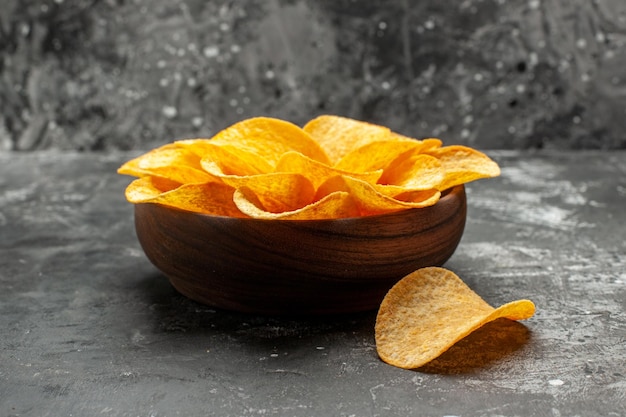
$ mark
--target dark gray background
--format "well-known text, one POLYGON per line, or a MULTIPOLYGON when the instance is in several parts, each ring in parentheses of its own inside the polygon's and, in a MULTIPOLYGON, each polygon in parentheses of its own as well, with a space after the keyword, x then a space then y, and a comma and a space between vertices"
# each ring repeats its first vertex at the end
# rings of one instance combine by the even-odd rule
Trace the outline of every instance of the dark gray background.
POLYGON ((85 150, 144 149, 185 137, 206 137, 243 118, 261 115, 278 117, 300 124, 321 113, 339 114, 386 125, 413 137, 439 136, 447 143, 460 143, 484 149, 539 148, 626 148, 626 3, 622 0, 572 0, 360 1, 254 0, 250 1, 202 0, 0 0, 0 150, 25 150, 52 148, 85 150))

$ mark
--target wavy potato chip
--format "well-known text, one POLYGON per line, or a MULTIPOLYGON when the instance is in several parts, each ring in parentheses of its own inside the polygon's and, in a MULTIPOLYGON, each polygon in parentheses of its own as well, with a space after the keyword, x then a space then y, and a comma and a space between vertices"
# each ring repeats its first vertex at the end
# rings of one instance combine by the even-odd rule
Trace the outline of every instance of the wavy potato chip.
POLYGON ((299 209, 277 213, 270 212, 264 209, 262 203, 255 193, 245 187, 236 190, 233 198, 236 205, 241 212, 253 218, 275 220, 281 219, 286 220, 338 219, 343 218, 355 217, 359 215, 359 210, 352 197, 348 192, 335 192, 327 195, 321 199, 299 209))
POLYGON ((298 152, 288 152, 283 155, 276 165, 275 172, 284 172, 301 174, 307 177, 313 184, 316 189, 325 181, 332 176, 345 175, 371 183, 376 183, 383 173, 382 169, 366 172, 351 172, 331 167, 318 161, 313 160, 298 152))
POLYGON ((281 173, 283 172, 264 174, 243 176, 233 175, 227 175, 222 172, 216 163, 203 161, 203 165, 206 170, 234 189, 245 188, 250 189, 258 198, 262 206, 266 211, 274 213, 285 211, 291 211, 296 210, 310 204, 315 196, 315 189, 307 177, 296 173, 281 173))
POLYGON ((441 162, 444 172, 445 177, 439 187, 442 191, 456 185, 463 184, 479 179, 500 176, 500 169, 498 165, 486 155, 474 149, 465 146, 457 145, 445 147, 425 150, 424 153, 432 156, 436 158, 441 162))
POLYGON ((239 122, 221 131, 211 139, 212 143, 220 146, 225 145, 233 146, 248 152, 256 153, 274 167, 283 154, 290 151, 299 152, 315 160, 329 164, 329 158, 323 149, 309 134, 299 127, 291 123, 278 119, 263 117, 258 117, 239 122))
MULTIPOLYGON (((396 200, 409 203, 415 203, 424 204, 424 202, 435 204, 439 200, 441 196, 441 192, 436 189, 430 189, 426 190, 405 190, 392 196, 396 200)), ((376 186, 377 191, 378 189, 382 194, 380 186, 376 186)))
POLYGON ((426 138, 421 140, 422 144, 421 148, 422 152, 426 151, 426 150, 439 148, 441 147, 443 143, 440 139, 436 138, 426 138))
POLYGON ((330 160, 331 164, 335 164, 342 158, 352 150, 368 143, 388 139, 391 135, 391 130, 385 127, 343 117, 327 115, 322 115, 308 122, 303 128, 325 151, 330 160))
POLYGON ((437 190, 428 191, 421 194, 423 200, 409 201, 399 200, 384 194, 379 191, 382 186, 378 187, 367 182, 346 176, 336 176, 329 179, 318 188, 316 199, 338 191, 348 192, 353 198, 360 212, 361 216, 373 215, 392 212, 410 208, 417 208, 426 207, 435 204, 439 199, 441 193, 437 190))
POLYGON ((126 189, 126 196, 129 202, 136 203, 154 203, 189 211, 194 212, 214 215, 234 217, 246 217, 238 209, 234 203, 232 197, 234 191, 232 187, 220 183, 186 184, 181 185, 171 181, 156 177, 143 177, 133 181, 126 189))
POLYGON ((213 143, 211 140, 201 139, 177 141, 176 144, 186 148, 193 152, 200 157, 200 165, 202 165, 202 161, 209 161, 214 162, 219 165, 221 170, 227 174, 232 175, 253 175, 267 173, 271 172, 273 168, 267 161, 257 154, 244 150, 232 145, 220 145, 213 143))
POLYGON ((445 177, 441 162, 436 158, 432 156, 420 153, 412 150, 404 153, 393 161, 385 170, 378 183, 400 186, 414 190, 426 190, 436 188, 444 181, 445 177))
POLYGON ((119 174, 130 175, 138 177, 151 176, 157 176, 181 183, 199 183, 213 181, 214 179, 206 172, 202 168, 200 164, 200 158, 194 153, 179 147, 175 144, 167 144, 131 160, 123 164, 117 171, 119 174))
POLYGON ((125 191, 125 196, 130 203, 141 203, 154 198, 163 193, 174 190, 182 185, 181 183, 164 178, 153 176, 143 176, 131 182, 125 191))
POLYGON ((413 140, 376 140, 354 148, 347 153, 335 164, 335 168, 351 172, 364 172, 382 169, 388 166, 390 162, 409 150, 420 148, 420 142, 413 140))
POLYGON ((256 154, 239 149, 233 146, 227 145, 221 146, 216 145, 210 147, 201 160, 201 164, 204 169, 204 165, 208 160, 217 163, 225 174, 232 175, 238 175, 240 176, 266 174, 272 172, 272 166, 265 160, 256 154))
POLYGON ((428 267, 416 271, 406 276, 393 286, 383 299, 376 318, 375 331, 376 348, 381 359, 391 365, 407 369, 419 368, 439 356, 457 342, 485 324, 499 318, 521 320, 529 318, 534 314, 535 306, 530 300, 517 300, 496 308, 492 307, 473 291, 453 272, 440 267, 428 267))
POLYGON ((207 150, 208 149, 214 146, 211 139, 205 138, 198 138, 194 139, 183 139, 174 141, 173 145, 180 148, 184 148, 190 151, 200 158, 204 156, 207 150))

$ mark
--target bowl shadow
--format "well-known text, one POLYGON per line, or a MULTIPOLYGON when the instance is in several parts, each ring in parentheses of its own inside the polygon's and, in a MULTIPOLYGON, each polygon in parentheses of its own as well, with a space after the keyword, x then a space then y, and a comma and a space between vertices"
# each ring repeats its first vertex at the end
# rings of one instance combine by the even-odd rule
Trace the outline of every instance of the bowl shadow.
POLYGON ((374 343, 373 331, 376 311, 371 311, 322 315, 308 314, 294 314, 272 315, 240 312, 211 307, 188 298, 178 292, 171 284, 165 275, 159 272, 148 274, 138 282, 136 289, 145 304, 149 305, 154 336, 165 342, 169 339, 178 339, 182 335, 190 339, 212 339, 227 340, 246 346, 252 350, 266 351, 270 349, 291 349, 310 344, 314 341, 322 341, 328 344, 343 344, 345 334, 351 337, 368 338, 374 343))

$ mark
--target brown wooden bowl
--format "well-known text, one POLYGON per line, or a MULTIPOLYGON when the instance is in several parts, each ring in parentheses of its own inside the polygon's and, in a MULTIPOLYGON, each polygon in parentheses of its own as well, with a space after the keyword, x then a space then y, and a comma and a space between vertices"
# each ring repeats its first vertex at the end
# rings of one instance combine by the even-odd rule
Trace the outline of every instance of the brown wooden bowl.
POLYGON ((265 220, 214 216, 189 212, 149 203, 135 205, 135 222, 138 238, 149 260, 167 276, 174 287, 185 296, 204 304, 235 311, 270 314, 315 314, 355 312, 377 309, 386 293, 399 279, 421 267, 442 265, 454 252, 463 234, 466 216, 466 198, 464 186, 457 186, 445 194, 436 205, 375 216, 330 220, 265 220))

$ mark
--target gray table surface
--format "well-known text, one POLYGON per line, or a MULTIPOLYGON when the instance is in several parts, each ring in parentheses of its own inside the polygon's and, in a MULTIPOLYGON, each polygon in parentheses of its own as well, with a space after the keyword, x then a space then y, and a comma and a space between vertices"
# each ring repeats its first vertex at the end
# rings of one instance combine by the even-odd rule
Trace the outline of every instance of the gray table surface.
POLYGON ((499 322, 473 335, 421 370, 401 370, 381 362, 376 354, 373 329, 375 312, 324 318, 265 317, 221 311, 192 302, 178 294, 145 257, 134 235, 132 207, 122 195, 131 178, 115 174, 116 167, 137 153, 92 154, 45 152, 26 154, 0 153, 0 416, 343 416, 626 416, 626 152, 489 152, 502 166, 502 176, 468 185, 468 223, 461 244, 446 265, 493 306, 520 298, 529 298, 537 304, 536 316, 522 323, 499 322))

